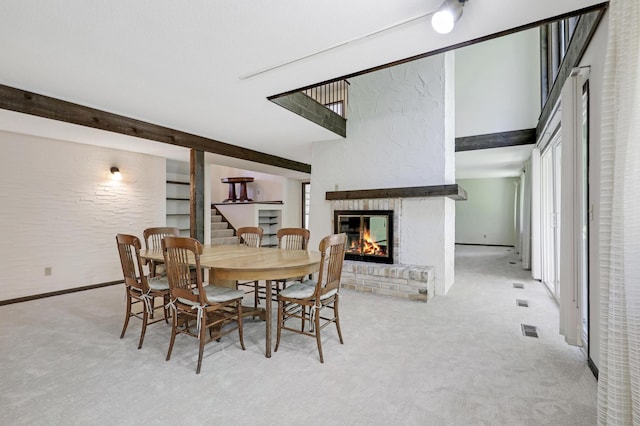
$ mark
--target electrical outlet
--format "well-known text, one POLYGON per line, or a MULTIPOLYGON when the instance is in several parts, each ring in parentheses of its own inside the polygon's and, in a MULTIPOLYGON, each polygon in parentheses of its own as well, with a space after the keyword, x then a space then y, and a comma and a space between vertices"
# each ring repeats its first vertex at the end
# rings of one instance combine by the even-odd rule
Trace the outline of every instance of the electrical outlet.
POLYGON ((486 240, 487 235, 485 234, 484 233, 483 238, 485 238, 486 240))
POLYGON ((336 183, 334 187, 335 189, 333 190, 338 191, 339 189, 339 185, 337 184, 336 183))
POLYGON ((47 276, 51 276, 52 274, 52 267, 49 266, 44 268, 44 275, 47 276))

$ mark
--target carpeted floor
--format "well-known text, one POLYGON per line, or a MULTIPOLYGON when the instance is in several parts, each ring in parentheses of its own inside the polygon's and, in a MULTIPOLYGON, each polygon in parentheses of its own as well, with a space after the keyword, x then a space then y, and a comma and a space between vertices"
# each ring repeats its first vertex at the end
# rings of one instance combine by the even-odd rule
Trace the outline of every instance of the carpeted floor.
POLYGON ((136 350, 140 323, 133 318, 124 339, 118 339, 124 314, 123 288, 117 286, 0 307, 0 425, 166 425, 228 424, 249 425, 589 425, 596 424, 596 382, 580 350, 565 344, 558 332, 558 308, 541 283, 528 279, 512 249, 504 248, 456 246, 456 282, 448 296, 437 297, 427 304, 347 291, 342 291, 342 325, 345 344, 340 346, 334 327, 323 330, 324 364, 319 363, 314 338, 284 333, 280 349, 269 359, 264 358, 264 323, 250 320, 245 323, 246 352, 240 349, 235 333, 206 346, 201 375, 196 375, 197 340, 182 336, 177 339, 171 361, 165 362, 170 328, 161 323, 149 327, 142 350, 136 350), (521 323, 538 326, 539 339, 522 336, 521 323), (515 299, 527 299, 530 308, 517 307, 515 299), (513 289, 513 282, 524 283, 525 289, 513 289))

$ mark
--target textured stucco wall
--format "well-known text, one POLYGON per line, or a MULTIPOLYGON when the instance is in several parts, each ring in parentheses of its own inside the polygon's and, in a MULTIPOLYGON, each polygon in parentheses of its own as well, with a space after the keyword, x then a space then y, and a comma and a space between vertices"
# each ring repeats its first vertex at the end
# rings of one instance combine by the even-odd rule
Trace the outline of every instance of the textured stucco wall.
POLYGON ((118 232, 135 234, 142 239, 143 228, 165 225, 165 162, 163 158, 0 131, 0 230, 4 243, 0 245, 0 256, 3 266, 0 270, 1 300, 66 289, 123 278, 115 243, 115 236, 118 232), (123 181, 113 181, 109 170, 111 166, 119 166, 123 181), (44 267, 52 267, 52 275, 45 276, 44 267))
MULTIPOLYGON (((326 191, 421 186, 454 183, 455 172, 453 107, 446 104, 454 102, 453 89, 454 64, 451 55, 439 55, 351 79, 347 128, 347 137, 343 140, 317 142, 313 144, 312 162, 311 221, 311 246, 316 248, 320 239, 333 231, 329 203, 325 199, 326 191)), ((401 249, 400 263, 436 267, 436 295, 447 290, 453 276, 453 239, 454 227, 446 225, 455 219, 443 217, 448 213, 453 215, 455 207, 441 200, 407 201, 416 207, 408 215, 402 214, 403 240, 411 249, 401 249), (429 252, 425 247, 434 238, 450 244, 444 255, 429 252), (444 205, 432 210, 439 203, 444 205)))
POLYGON ((462 48, 455 51, 456 68, 455 73, 455 82, 456 136, 458 137, 532 128, 536 127, 540 111, 539 29, 535 28, 462 48))

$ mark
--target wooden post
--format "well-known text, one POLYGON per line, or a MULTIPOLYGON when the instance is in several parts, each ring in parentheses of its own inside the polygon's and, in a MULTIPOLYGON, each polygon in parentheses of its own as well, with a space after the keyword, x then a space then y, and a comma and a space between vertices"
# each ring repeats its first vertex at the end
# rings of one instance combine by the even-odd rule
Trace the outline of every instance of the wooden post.
POLYGON ((204 244, 204 151, 191 149, 190 154, 190 236, 204 244))

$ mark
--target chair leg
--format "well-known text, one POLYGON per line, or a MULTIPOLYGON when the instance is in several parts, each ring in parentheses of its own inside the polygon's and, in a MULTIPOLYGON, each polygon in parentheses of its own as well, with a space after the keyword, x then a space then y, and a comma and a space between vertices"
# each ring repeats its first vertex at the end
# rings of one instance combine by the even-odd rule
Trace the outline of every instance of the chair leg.
POLYGON ((242 300, 238 301, 237 309, 238 315, 238 326, 239 338, 242 350, 245 350, 245 347, 243 337, 243 315, 242 300))
POLYGON ((277 335, 276 344, 273 352, 277 352, 279 346, 281 335, 283 320, 284 301, 282 300, 278 300, 278 305, 277 326, 277 335))
POLYGON ((129 289, 127 289, 126 300, 127 305, 126 310, 125 320, 124 323, 120 336, 121 340, 124 336, 131 316, 131 307, 132 303, 131 296, 129 292, 129 289))
POLYGON ((259 283, 258 281, 254 281, 254 306, 256 309, 259 305, 259 283))
POLYGON ((207 327, 206 325, 207 321, 207 315, 203 315, 199 332, 199 352, 197 365, 196 374, 199 374, 201 369, 202 359, 205 341, 205 335, 207 327))
POLYGON ((172 322, 172 326, 170 342, 167 355, 166 357, 166 361, 169 361, 171 356, 172 351, 176 336, 176 331, 178 324, 178 318, 179 316, 177 310, 174 313, 172 322))
POLYGON ((337 329, 338 334, 340 343, 343 344, 343 338, 341 332, 339 316, 339 299, 338 294, 335 295, 334 308, 335 322, 337 329))
POLYGON ((154 318, 155 306, 155 297, 151 297, 150 303, 151 307, 150 318, 152 319, 154 318))
POLYGON ((315 324, 315 332, 318 349, 320 358, 320 362, 323 363, 323 356, 320 331, 320 316, 318 312, 315 312, 314 316, 315 324))
POLYGON ((300 305, 301 311, 301 332, 304 332, 304 328, 306 319, 306 308, 304 305, 300 305))
POLYGON ((143 317, 142 322, 141 333, 139 341, 138 349, 141 349, 145 335, 146 331, 146 329, 149 317, 149 313, 147 311, 146 306, 143 306, 143 317))
POLYGON ((168 318, 169 320, 169 308, 167 308, 167 306, 170 300, 170 296, 167 294, 166 293, 163 297, 163 308, 165 323, 169 323, 168 318))

